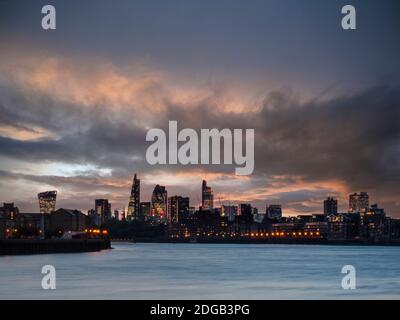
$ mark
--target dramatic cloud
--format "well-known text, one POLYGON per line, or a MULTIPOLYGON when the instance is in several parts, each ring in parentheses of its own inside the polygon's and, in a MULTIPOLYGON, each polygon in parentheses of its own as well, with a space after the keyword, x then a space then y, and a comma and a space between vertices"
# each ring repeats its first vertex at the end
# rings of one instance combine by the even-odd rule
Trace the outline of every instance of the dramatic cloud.
POLYGON ((2 200, 29 203, 26 209, 35 210, 35 194, 46 186, 62 190, 60 204, 90 209, 94 198, 106 195, 119 209, 126 206, 133 171, 139 172, 143 182, 143 198, 148 198, 155 183, 165 183, 170 193, 189 194, 194 205, 199 203, 199 187, 201 178, 207 178, 216 190, 216 201, 221 203, 250 201, 264 211, 266 203, 282 203, 286 213, 320 212, 322 199, 328 195, 337 196, 345 209, 348 192, 363 190, 370 191, 374 200, 380 201, 393 214, 397 214, 400 206, 396 187, 400 182, 400 130, 397 123, 400 118, 400 88, 396 86, 380 85, 332 98, 320 97, 306 101, 288 89, 266 93, 262 99, 253 99, 249 109, 223 85, 195 88, 185 91, 170 83, 165 73, 141 66, 123 71, 107 62, 98 67, 92 64, 81 65, 61 58, 47 58, 39 64, 30 62, 6 64, 3 60, 0 81, 0 157, 4 159, 1 172, 3 189, 17 181, 24 181, 34 186, 30 194, 15 192, 2 200), (169 120, 177 120, 179 128, 254 128, 256 133, 255 150, 255 173, 249 177, 237 177, 230 166, 149 166, 144 159, 146 147, 145 136, 148 129, 154 127, 167 128, 169 120), (14 161, 31 163, 29 172, 14 165, 14 161))
POLYGON ((36 1, 6 0, 0 3, 0 201, 13 201, 24 211, 37 211, 37 192, 53 189, 59 190, 57 205, 85 210, 92 208, 96 197, 108 197, 114 208, 121 209, 127 205, 133 173, 138 172, 142 181, 142 201, 148 200, 156 183, 165 184, 169 194, 190 195, 192 205, 199 205, 201 179, 206 178, 215 191, 216 204, 249 201, 264 212, 266 203, 282 203, 285 214, 321 212, 323 198, 329 195, 339 198, 340 210, 346 210, 349 192, 369 191, 372 199, 385 208, 390 216, 400 216, 400 137, 398 121, 400 117, 400 81, 399 1, 356 1, 359 25, 356 32, 346 32, 340 28, 340 6, 334 1, 254 1, 250 4, 246 1, 121 1, 116 5, 109 1, 51 1, 57 8, 57 30, 45 32, 40 26, 42 4, 36 1), (234 176, 234 166, 149 166, 145 160, 146 132, 151 128, 167 129, 169 120, 177 120, 179 128, 255 128, 255 172, 247 177, 234 176))

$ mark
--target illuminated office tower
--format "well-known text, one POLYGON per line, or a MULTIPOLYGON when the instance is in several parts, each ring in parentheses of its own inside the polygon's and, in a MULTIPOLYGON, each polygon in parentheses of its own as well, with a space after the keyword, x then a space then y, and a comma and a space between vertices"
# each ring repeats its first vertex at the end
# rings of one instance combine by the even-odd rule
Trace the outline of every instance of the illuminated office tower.
POLYGON ((14 220, 19 213, 19 211, 18 207, 16 207, 15 208, 14 203, 3 203, 3 207, 0 207, 0 219, 1 217, 9 219, 14 220))
POLYGON ((236 205, 222 205, 221 211, 221 215, 224 217, 228 217, 228 220, 232 222, 232 220, 233 222, 238 215, 240 210, 238 206, 236 205))
POLYGON ((169 222, 175 223, 179 223, 181 219, 189 214, 189 198, 187 197, 178 196, 168 197, 168 206, 169 218, 169 222))
POLYGON ((156 185, 153 191, 152 196, 152 201, 151 216, 153 221, 157 223, 168 224, 168 208, 167 201, 168 203, 167 195, 167 191, 164 186, 156 185))
POLYGON ((150 220, 151 204, 150 202, 141 202, 140 205, 140 212, 142 217, 144 221, 148 221, 150 220))
POLYGON ((364 213, 368 211, 369 207, 369 195, 365 192, 360 192, 359 194, 357 193, 351 194, 349 197, 349 211, 354 213, 358 212, 360 213, 364 213))
POLYGON ((327 215, 337 214, 338 206, 338 201, 335 199, 331 197, 329 197, 325 200, 324 201, 324 214, 327 215))
POLYGON ((45 214, 49 214, 55 211, 57 192, 58 191, 47 191, 38 194, 39 206, 40 213, 45 214))
POLYGON ((131 193, 128 206, 127 216, 127 220, 141 220, 140 209, 140 179, 138 179, 136 174, 135 173, 134 177, 131 190, 131 193))
POLYGON ((267 218, 271 219, 278 220, 282 218, 282 209, 281 205, 277 205, 271 204, 273 205, 267 205, 266 210, 266 214, 267 218))
POLYGON ((107 199, 96 199, 95 202, 95 210, 98 216, 99 216, 100 224, 101 225, 105 222, 109 220, 111 217, 111 205, 107 199))
POLYGON ((214 202, 213 191, 211 187, 207 186, 207 184, 206 180, 203 180, 202 185, 202 209, 207 210, 213 209, 214 202))
POLYGON ((188 197, 180 197, 179 201, 178 216, 178 222, 183 218, 187 218, 188 215, 189 217, 190 205, 190 198, 188 197))

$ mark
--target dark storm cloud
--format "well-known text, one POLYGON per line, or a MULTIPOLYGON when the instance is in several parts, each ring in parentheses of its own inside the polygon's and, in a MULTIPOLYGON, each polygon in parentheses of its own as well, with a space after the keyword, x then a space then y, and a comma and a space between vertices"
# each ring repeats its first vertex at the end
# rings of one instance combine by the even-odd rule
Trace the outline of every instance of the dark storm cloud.
MULTIPOLYGON (((379 187, 388 190, 400 182, 400 128, 397 123, 400 118, 400 88, 381 85, 367 89, 360 92, 330 100, 302 102, 291 94, 284 92, 275 92, 267 96, 260 112, 238 113, 221 111, 218 107, 218 97, 212 95, 192 106, 169 105, 165 113, 161 113, 153 126, 166 128, 169 120, 177 120, 180 128, 255 128, 256 135, 255 162, 256 174, 277 175, 299 175, 310 181, 337 179, 345 181, 354 189, 373 189, 379 187)), ((43 139, 32 141, 21 141, 9 138, 0 137, 0 155, 34 161, 47 160, 76 163, 87 162, 103 167, 130 171, 133 165, 144 170, 146 166, 144 157, 146 147, 150 144, 145 142, 146 130, 122 121, 115 121, 99 115, 94 113, 84 116, 80 113, 70 115, 70 122, 81 123, 84 130, 71 128, 72 134, 65 134, 57 139, 43 139)), ((68 128, 60 117, 51 127, 59 126, 59 132, 67 132, 68 128)), ((18 112, 11 121, 18 123, 18 112)), ((221 168, 210 166, 210 170, 221 170, 221 168)), ((36 124, 43 124, 42 116, 36 124)), ((26 120, 26 111, 21 119, 26 120)), ((43 108, 41 112, 48 114, 43 108)))
POLYGON ((255 128, 256 137, 255 162, 256 174, 300 175, 310 180, 331 179, 339 178, 344 180, 353 188, 376 188, 383 185, 393 187, 400 182, 400 128, 398 124, 400 117, 400 87, 379 85, 354 93, 328 100, 314 100, 302 102, 289 92, 272 92, 265 100, 260 112, 252 113, 220 113, 212 100, 204 101, 189 112, 181 108, 170 106, 167 118, 178 121, 179 127, 208 128, 255 128))
POLYGON ((353 95, 322 102, 314 101, 310 103, 300 104, 290 103, 289 97, 281 96, 276 106, 267 101, 259 117, 263 128, 259 133, 258 146, 264 161, 259 161, 260 169, 268 171, 302 175, 309 179, 324 179, 341 178, 354 188, 375 188, 382 184, 394 187, 400 178, 400 129, 397 124, 400 117, 400 87, 376 86, 353 95), (292 105, 289 109, 284 106, 288 102, 292 105))
MULTIPOLYGON (((294 177, 301 176, 304 183, 332 180, 344 181, 351 191, 365 190, 371 191, 377 199, 391 199, 383 202, 389 208, 396 208, 398 196, 397 187, 400 182, 400 129, 397 122, 400 117, 400 87, 380 85, 332 99, 315 99, 304 102, 289 90, 269 93, 258 110, 240 113, 223 110, 219 105, 225 90, 215 90, 202 100, 184 105, 173 103, 171 97, 165 96, 165 109, 157 114, 152 126, 163 128, 167 131, 168 120, 177 120, 179 128, 254 128, 256 133, 255 150, 255 178, 246 188, 264 188, 275 181, 269 176, 287 176, 282 183, 288 186, 296 182, 294 177)), ((171 173, 181 171, 188 172, 196 167, 168 166, 152 167, 147 165, 144 157, 146 148, 150 144, 145 142, 146 129, 142 126, 134 125, 123 116, 123 111, 130 115, 131 110, 122 111, 121 116, 116 118, 108 117, 106 112, 113 112, 105 106, 97 106, 88 112, 79 111, 80 106, 72 104, 60 104, 59 114, 68 113, 69 120, 64 122, 62 116, 55 115, 50 126, 57 137, 24 141, 0 136, 0 155, 7 158, 36 162, 55 161, 73 164, 89 163, 101 168, 114 169, 111 179, 129 180, 132 171, 138 171, 142 174, 156 169, 171 173)), ((50 185, 63 185, 76 191, 114 192, 116 199, 124 198, 120 192, 126 192, 126 185, 115 187, 101 182, 101 178, 91 171, 72 177, 22 175, 12 177, 50 185)), ((1 116, 2 123, 14 124, 23 123, 25 127, 46 125, 42 117, 36 117, 38 103, 21 98, 0 102, 6 116, 1 116), (24 101, 23 108, 13 107, 12 101, 24 101)), ((300 187, 297 191, 279 191, 270 202, 281 203, 300 212, 320 209, 312 203, 313 199, 320 199, 327 194, 335 194, 335 190, 324 189, 311 191, 300 187), (305 205, 302 198, 311 203, 305 205)), ((50 115, 57 102, 40 104, 40 112, 50 115)), ((210 172, 232 172, 225 167, 209 166, 205 169, 210 172)), ((249 200, 263 208, 265 200, 249 196, 249 200)), ((14 174, 3 171, 1 175, 9 178, 14 174)), ((51 98, 40 97, 40 101, 51 98)))
POLYGON ((97 106, 93 108, 84 108, 78 104, 61 102, 46 94, 33 92, 28 93, 8 85, 0 89, 0 123, 11 127, 17 130, 24 130, 35 133, 35 127, 47 129, 55 137, 48 137, 25 141, 10 137, 0 137, 0 154, 12 158, 27 161, 54 161, 70 163, 90 163, 123 171, 129 168, 143 156, 145 147, 143 143, 146 134, 144 128, 134 124, 128 117, 120 120, 113 118, 107 106, 97 106))
POLYGON ((352 86, 369 83, 379 77, 391 76, 399 67, 400 44, 397 37, 400 29, 398 0, 353 0, 351 4, 357 8, 358 28, 356 32, 344 32, 341 28, 341 7, 349 3, 341 0, 331 1, 309 0, 305 1, 289 0, 282 1, 270 0, 205 0, 201 1, 121 0, 117 3, 107 0, 64 1, 53 0, 52 4, 57 8, 57 31, 44 33, 40 26, 41 6, 48 3, 41 1, 9 0, 0 2, 0 36, 8 43, 19 42, 61 54, 89 57, 100 55, 112 57, 114 61, 124 67, 134 57, 168 70, 185 79, 207 81, 213 78, 235 78, 249 83, 249 87, 268 81, 304 89, 325 87, 337 82, 352 86))
MULTIPOLYGON (((157 1, 119 1, 118 5, 111 1, 52 1, 57 9, 57 31, 45 33, 40 27, 42 1, 3 1, 0 6, 0 157, 37 164, 60 162, 71 165, 90 164, 99 169, 112 169, 112 177, 99 177, 91 168, 73 177, 48 176, 14 173, 8 164, 0 176, 9 181, 16 179, 57 186, 66 186, 77 193, 69 199, 71 206, 87 204, 86 195, 90 192, 107 192, 108 186, 119 200, 124 188, 102 183, 102 179, 130 180, 133 171, 158 175, 182 171, 189 175, 192 169, 204 169, 205 173, 232 173, 232 167, 216 167, 148 166, 144 158, 146 147, 145 137, 148 127, 167 128, 168 120, 178 120, 179 128, 254 128, 256 133, 255 172, 250 181, 234 187, 224 185, 224 175, 212 182, 224 192, 256 190, 248 198, 264 208, 264 200, 256 193, 275 184, 277 175, 284 186, 297 185, 295 190, 279 190, 272 201, 306 212, 327 194, 336 195, 334 187, 307 188, 307 184, 329 180, 342 181, 353 191, 368 190, 386 206, 394 209, 393 214, 400 213, 399 181, 400 175, 399 100, 400 43, 398 39, 400 25, 398 1, 353 0, 357 10, 358 29, 353 32, 344 32, 340 27, 342 1, 251 0, 157 1), (257 111, 230 112, 224 104, 226 89, 231 83, 238 98, 244 92, 256 96, 263 92, 267 95, 257 111), (182 102, 168 90, 171 86, 185 84, 182 90, 201 87, 210 84, 204 97, 182 102), (165 72, 170 78, 140 83, 142 76, 132 65, 148 65, 153 70, 165 72), (70 62, 65 64, 40 63, 48 57, 70 62), (102 67, 108 63, 117 67, 102 77, 102 67), (287 89, 271 91, 286 86, 301 94, 301 99, 287 89), (16 134, 22 132, 37 138, 23 139, 16 134), (139 95, 129 95, 138 87, 139 95), (371 83, 390 83, 371 87, 371 83), (304 100, 314 94, 317 98, 304 100)), ((179 192, 184 187, 173 186, 170 190, 179 192)), ((149 186, 144 185, 145 193, 151 191, 149 186)))

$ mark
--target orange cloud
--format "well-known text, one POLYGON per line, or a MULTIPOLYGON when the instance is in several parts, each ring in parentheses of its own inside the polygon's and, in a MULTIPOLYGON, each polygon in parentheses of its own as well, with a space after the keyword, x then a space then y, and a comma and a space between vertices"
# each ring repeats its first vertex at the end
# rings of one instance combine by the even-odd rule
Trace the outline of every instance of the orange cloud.
POLYGON ((36 127, 26 128, 4 124, 0 124, 0 136, 15 139, 24 141, 41 139, 42 138, 54 138, 55 136, 54 134, 43 128, 36 127))

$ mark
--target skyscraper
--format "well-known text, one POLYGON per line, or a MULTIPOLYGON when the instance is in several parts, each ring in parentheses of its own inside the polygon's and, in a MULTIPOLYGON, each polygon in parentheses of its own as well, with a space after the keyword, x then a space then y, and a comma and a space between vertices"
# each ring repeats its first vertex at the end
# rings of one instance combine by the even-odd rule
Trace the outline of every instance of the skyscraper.
POLYGON ((150 218, 151 207, 151 203, 149 202, 141 202, 140 205, 140 212, 142 217, 144 221, 148 221, 150 218))
POLYGON ((57 192, 58 191, 47 191, 38 194, 39 206, 40 213, 45 214, 49 214, 55 211, 57 192))
POLYGON ((141 220, 140 209, 140 179, 137 179, 137 176, 135 172, 134 176, 131 191, 130 199, 129 199, 127 215, 127 220, 141 220))
POLYGON ((14 203, 3 203, 3 207, 0 207, 0 218, 2 217, 13 220, 13 218, 14 220, 19 213, 19 211, 18 207, 16 207, 15 208, 14 203))
POLYGON ((108 221, 111 217, 111 205, 107 199, 96 199, 95 202, 95 210, 98 215, 100 219, 100 225, 104 224, 104 222, 108 221))
POLYGON ((170 217, 170 222, 173 223, 178 223, 179 219, 179 196, 173 196, 168 198, 168 210, 170 217))
POLYGON ((156 185, 153 191, 152 196, 152 201, 151 216, 153 220, 157 223, 161 223, 166 224, 168 223, 168 216, 167 191, 164 186, 156 185))
POLYGON ((222 205, 221 209, 222 213, 221 213, 223 217, 228 217, 229 222, 230 221, 234 221, 236 216, 238 216, 239 211, 240 211, 238 206, 236 205, 222 205))
POLYGON ((203 180, 202 183, 202 209, 207 210, 213 209, 214 203, 213 191, 211 187, 207 186, 207 184, 206 180, 203 180))
POLYGON ((327 215, 337 214, 338 206, 338 201, 335 199, 331 197, 329 197, 325 200, 324 201, 324 214, 327 215))
POLYGON ((189 215, 190 203, 190 198, 188 197, 181 197, 179 200, 179 205, 178 216, 180 221, 183 218, 188 216, 189 215))
POLYGON ((364 192, 360 192, 359 194, 357 193, 351 194, 349 197, 349 211, 354 213, 358 212, 360 213, 364 213, 368 211, 369 207, 369 197, 368 193, 364 192))
POLYGON ((189 198, 187 197, 177 196, 173 196, 168 198, 168 209, 170 222, 175 223, 179 223, 179 222, 182 218, 183 217, 189 213, 189 198))
POLYGON ((266 210, 266 215, 268 219, 271 219, 278 220, 282 218, 282 209, 281 205, 267 205, 266 210))
POLYGON ((244 223, 249 224, 253 222, 253 212, 251 204, 246 203, 242 203, 241 205, 240 203, 240 220, 244 223))

